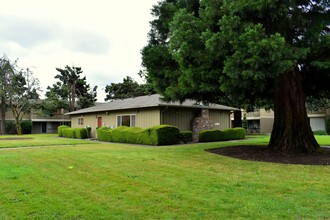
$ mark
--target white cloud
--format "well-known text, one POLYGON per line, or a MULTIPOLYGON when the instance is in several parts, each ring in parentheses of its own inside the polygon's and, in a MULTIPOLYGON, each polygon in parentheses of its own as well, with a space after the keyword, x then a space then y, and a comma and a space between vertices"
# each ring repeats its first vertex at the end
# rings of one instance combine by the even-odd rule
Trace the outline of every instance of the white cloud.
POLYGON ((103 101, 105 94, 101 89, 108 84, 121 81, 127 75, 141 81, 137 74, 141 68, 141 58, 140 51, 147 43, 147 33, 150 29, 149 22, 152 18, 150 12, 152 5, 156 4, 158 0, 145 0, 141 1, 127 0, 97 0, 91 1, 69 0, 59 0, 55 1, 45 0, 24 1, 18 0, 6 1, 6 7, 0 7, 0 52, 7 54, 12 61, 19 57, 19 65, 23 67, 31 67, 35 74, 39 79, 44 90, 55 82, 54 76, 57 74, 56 67, 63 68, 67 65, 81 66, 91 86, 99 85, 98 101, 103 101))

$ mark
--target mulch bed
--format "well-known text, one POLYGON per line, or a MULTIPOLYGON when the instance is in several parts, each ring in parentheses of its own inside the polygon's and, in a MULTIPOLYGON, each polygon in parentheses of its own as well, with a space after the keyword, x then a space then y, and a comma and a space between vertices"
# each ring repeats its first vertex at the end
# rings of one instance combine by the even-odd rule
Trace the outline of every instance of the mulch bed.
POLYGON ((245 160, 265 162, 281 163, 288 164, 316 165, 330 165, 330 148, 322 148, 320 153, 312 155, 301 154, 299 155, 283 155, 279 154, 271 153, 267 147, 263 146, 256 146, 247 145, 243 146, 235 146, 220 148, 206 150, 212 153, 221 155, 240 159, 245 160))

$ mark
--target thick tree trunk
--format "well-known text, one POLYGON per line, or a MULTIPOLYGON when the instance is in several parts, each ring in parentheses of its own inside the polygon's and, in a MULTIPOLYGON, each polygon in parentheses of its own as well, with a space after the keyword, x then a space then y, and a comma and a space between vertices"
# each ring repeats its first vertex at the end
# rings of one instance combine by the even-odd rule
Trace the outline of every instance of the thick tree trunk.
POLYGON ((279 76, 276 83, 275 100, 274 110, 275 116, 273 128, 269 145, 269 148, 274 152, 285 154, 297 154, 302 153, 311 154, 317 152, 319 146, 312 132, 307 114, 306 108, 305 97, 303 89, 301 76, 298 70, 293 70, 292 72, 279 76))

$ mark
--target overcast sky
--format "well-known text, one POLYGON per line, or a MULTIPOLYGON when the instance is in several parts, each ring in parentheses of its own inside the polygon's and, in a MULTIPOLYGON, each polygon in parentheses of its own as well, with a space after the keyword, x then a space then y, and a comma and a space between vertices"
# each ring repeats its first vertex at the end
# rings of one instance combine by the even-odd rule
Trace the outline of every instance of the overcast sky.
POLYGON ((1 4, 0 11, 0 52, 7 55, 13 61, 19 57, 19 67, 30 68, 39 80, 44 94, 48 85, 52 85, 55 81, 54 76, 58 73, 55 68, 63 68, 67 65, 72 66, 82 67, 83 73, 87 78, 87 82, 92 86, 99 85, 98 101, 104 101, 105 94, 104 89, 105 85, 121 82, 125 76, 131 76, 139 82, 142 82, 137 73, 142 69, 140 51, 147 43, 147 34, 150 29, 149 23, 152 19, 150 12, 152 5, 156 4, 158 0, 52 0, 9 0, 0 0, 1 4))

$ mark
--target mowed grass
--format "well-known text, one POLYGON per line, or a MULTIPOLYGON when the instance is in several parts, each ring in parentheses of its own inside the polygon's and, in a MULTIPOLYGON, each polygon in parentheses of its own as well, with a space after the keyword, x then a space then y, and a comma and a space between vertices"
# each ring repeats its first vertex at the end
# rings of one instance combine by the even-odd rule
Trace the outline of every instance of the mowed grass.
POLYGON ((3 148, 11 148, 24 147, 45 146, 57 146, 61 145, 65 146, 69 145, 88 144, 95 144, 95 142, 89 140, 73 139, 60 138, 55 134, 39 134, 35 135, 31 134, 32 135, 6 135, 0 136, 0 149, 3 148))
MULTIPOLYGON (((204 149, 242 144, 267 144, 269 136, 254 136, 242 142, 224 142, 162 147, 150 147, 109 143, 107 144, 94 142, 64 146, 62 140, 67 143, 73 141, 68 139, 42 136, 44 144, 50 146, 39 148, 21 148, 0 150, 0 219, 330 219, 330 166, 314 166, 292 165, 245 161, 208 153, 204 149), (56 143, 50 144, 54 140, 62 146, 57 148, 56 143)), ((330 136, 321 137, 323 145, 330 145, 330 136)))

